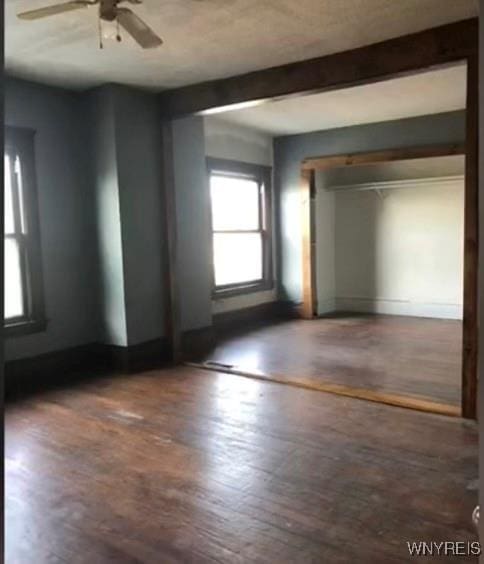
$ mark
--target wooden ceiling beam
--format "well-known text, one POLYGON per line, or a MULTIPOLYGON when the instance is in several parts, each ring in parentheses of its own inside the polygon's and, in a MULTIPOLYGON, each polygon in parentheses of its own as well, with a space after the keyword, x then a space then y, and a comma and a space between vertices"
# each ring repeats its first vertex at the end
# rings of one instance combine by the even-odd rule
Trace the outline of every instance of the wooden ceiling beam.
POLYGON ((444 65, 478 55, 478 18, 472 18, 350 50, 236 76, 165 91, 159 94, 160 109, 165 119, 203 113, 212 110, 276 99, 331 90, 380 80, 412 73, 419 70, 444 65))

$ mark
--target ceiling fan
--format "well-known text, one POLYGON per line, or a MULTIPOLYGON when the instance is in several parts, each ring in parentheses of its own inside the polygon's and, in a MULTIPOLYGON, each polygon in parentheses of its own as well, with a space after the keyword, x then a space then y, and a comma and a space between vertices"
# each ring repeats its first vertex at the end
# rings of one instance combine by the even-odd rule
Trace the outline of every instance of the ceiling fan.
POLYGON ((162 44, 161 38, 142 20, 133 12, 129 8, 119 7, 120 3, 141 4, 142 0, 74 0, 24 12, 17 14, 18 18, 25 20, 33 20, 55 15, 95 5, 99 5, 100 39, 100 46, 102 49, 101 26, 101 21, 116 22, 117 28, 116 40, 121 41, 121 37, 119 31, 119 25, 132 36, 135 41, 144 49, 154 48, 162 44))

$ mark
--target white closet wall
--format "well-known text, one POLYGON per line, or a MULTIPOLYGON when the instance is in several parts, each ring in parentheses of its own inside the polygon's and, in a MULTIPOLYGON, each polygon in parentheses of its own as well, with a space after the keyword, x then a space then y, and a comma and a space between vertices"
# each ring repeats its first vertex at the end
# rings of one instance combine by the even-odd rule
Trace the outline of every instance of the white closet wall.
POLYGON ((426 184, 419 182, 418 186, 383 190, 379 194, 373 190, 330 192, 324 190, 324 179, 319 178, 316 209, 318 308, 320 315, 332 310, 356 311, 457 319, 462 318, 463 272, 463 225, 464 185, 462 179, 440 185, 433 183, 426 184), (331 280, 335 281, 331 295, 331 280))

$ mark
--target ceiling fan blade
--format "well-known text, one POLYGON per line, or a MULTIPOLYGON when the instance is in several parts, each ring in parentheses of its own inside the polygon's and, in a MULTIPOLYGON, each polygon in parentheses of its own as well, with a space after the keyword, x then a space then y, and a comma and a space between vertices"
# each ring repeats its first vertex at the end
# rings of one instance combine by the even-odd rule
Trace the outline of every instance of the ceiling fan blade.
POLYGON ((58 14, 86 7, 96 2, 91 2, 79 0, 73 1, 53 5, 17 14, 18 19, 33 20, 58 14))
POLYGON ((130 10, 126 8, 118 8, 116 11, 118 22, 135 40, 141 47, 145 49, 157 47, 163 43, 162 41, 149 26, 142 21, 139 17, 130 10))

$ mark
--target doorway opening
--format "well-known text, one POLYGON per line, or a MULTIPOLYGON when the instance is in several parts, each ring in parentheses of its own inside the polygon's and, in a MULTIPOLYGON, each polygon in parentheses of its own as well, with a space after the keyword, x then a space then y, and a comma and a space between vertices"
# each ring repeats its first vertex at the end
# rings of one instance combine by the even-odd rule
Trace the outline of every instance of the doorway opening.
POLYGON ((233 160, 262 166, 273 184, 267 193, 271 200, 270 232, 256 234, 262 242, 264 236, 271 237, 272 265, 257 282, 262 286, 247 294, 243 288, 228 288, 213 295, 213 318, 217 337, 215 346, 208 353, 189 358, 205 367, 358 398, 473 419, 476 413, 477 304, 477 196, 475 118, 475 65, 458 64, 333 92, 274 102, 205 118, 211 137, 206 138, 207 154, 228 177, 233 160), (251 161, 255 144, 267 146, 257 135, 272 126, 272 151, 251 161), (235 138, 239 153, 230 152, 235 138), (422 85, 431 89, 422 96, 422 85), (246 310, 257 309, 255 317, 246 310), (442 88, 443 83, 457 87, 442 88))
POLYGON ((340 393, 388 403, 451 415, 460 415, 465 408, 462 391, 466 385, 466 363, 462 351, 469 329, 463 306, 465 284, 465 146, 451 144, 307 159, 301 166, 301 204, 303 215, 303 300, 300 313, 304 318, 317 320, 317 333, 321 349, 319 365, 324 383, 335 385, 340 393))

